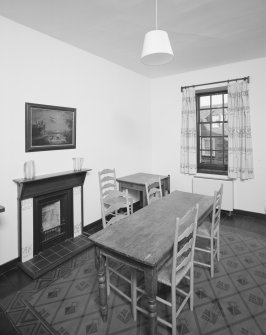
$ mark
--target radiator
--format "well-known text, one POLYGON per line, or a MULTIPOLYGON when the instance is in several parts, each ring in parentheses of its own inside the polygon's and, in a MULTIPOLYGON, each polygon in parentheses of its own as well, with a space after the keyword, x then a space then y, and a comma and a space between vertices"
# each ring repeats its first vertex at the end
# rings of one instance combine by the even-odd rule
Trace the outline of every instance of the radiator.
POLYGON ((224 179, 217 177, 194 176, 192 179, 192 192, 195 193, 207 195, 213 195, 215 190, 218 190, 221 184, 223 184, 223 190, 222 209, 227 211, 232 212, 234 208, 234 188, 233 179, 227 178, 229 179, 224 179))

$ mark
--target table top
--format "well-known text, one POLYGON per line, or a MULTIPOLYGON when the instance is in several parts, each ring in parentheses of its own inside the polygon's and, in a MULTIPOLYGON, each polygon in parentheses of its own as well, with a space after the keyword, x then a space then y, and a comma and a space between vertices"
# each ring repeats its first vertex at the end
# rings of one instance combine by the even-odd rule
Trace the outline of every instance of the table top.
POLYGON ((135 184, 143 185, 152 178, 159 178, 159 176, 161 180, 167 178, 168 178, 168 176, 153 174, 138 172, 140 173, 137 173, 119 178, 117 178, 117 181, 120 182, 127 182, 135 184))
POLYGON ((178 191, 175 191, 170 194, 156 201, 114 224, 94 234, 89 237, 97 246, 101 247, 143 264, 154 267, 158 265, 160 261, 166 257, 172 249, 177 217, 182 217, 190 208, 199 203, 199 223, 211 212, 213 203, 213 196, 208 196, 178 191))

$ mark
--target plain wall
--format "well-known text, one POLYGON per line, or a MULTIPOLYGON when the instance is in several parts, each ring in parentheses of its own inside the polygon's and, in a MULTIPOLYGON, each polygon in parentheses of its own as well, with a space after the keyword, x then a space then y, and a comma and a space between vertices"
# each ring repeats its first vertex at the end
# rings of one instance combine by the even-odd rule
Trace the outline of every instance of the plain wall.
POLYGON ((6 19, 0 16, 0 111, 1 115, 0 130, 1 155, 0 172, 0 204, 5 207, 5 212, 0 214, 0 265, 18 257, 17 235, 17 190, 13 179, 23 178, 23 162, 34 159, 36 168, 36 175, 72 170, 72 157, 80 156, 85 158, 84 168, 93 169, 86 177, 84 188, 84 224, 86 225, 101 218, 97 170, 109 167, 116 168, 117 177, 141 171, 148 173, 151 169, 150 116, 150 83, 147 78, 52 38, 6 19), (76 142, 76 149, 47 151, 25 153, 25 102, 37 103, 58 106, 73 107, 77 109, 76 142))
POLYGON ((177 189, 191 192, 192 188, 192 177, 180 173, 180 147, 182 96, 181 91, 181 86, 212 82, 237 78, 239 77, 250 76, 250 98, 251 122, 253 149, 253 155, 255 178, 247 181, 240 181, 238 180, 234 182, 234 208, 236 209, 260 213, 265 213, 266 199, 265 195, 266 193, 265 175, 266 169, 266 156, 265 152, 266 136, 265 126, 266 122, 265 103, 266 89, 266 58, 261 58, 248 61, 225 65, 152 80, 151 85, 152 144, 152 168, 154 172, 164 174, 170 173, 171 177, 171 190, 177 189))

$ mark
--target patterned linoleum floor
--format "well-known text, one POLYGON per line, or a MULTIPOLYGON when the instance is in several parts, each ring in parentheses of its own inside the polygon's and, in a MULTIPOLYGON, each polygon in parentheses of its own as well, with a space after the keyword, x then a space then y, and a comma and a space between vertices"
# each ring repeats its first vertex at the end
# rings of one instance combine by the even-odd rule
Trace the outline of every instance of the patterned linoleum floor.
MULTIPOLYGON (((131 316, 130 304, 112 292, 108 299, 109 311, 107 323, 102 322, 98 309, 98 288, 92 248, 64 264, 60 267, 37 280, 33 281, 21 290, 8 295, 0 301, 1 306, 19 334, 32 335, 50 334, 71 335, 107 334, 140 335, 148 335, 146 318, 138 313, 138 321, 134 322, 131 316)), ((179 335, 195 334, 210 335, 259 335, 266 334, 266 237, 261 234, 257 234, 238 229, 222 226, 221 237, 221 260, 216 266, 214 279, 210 279, 209 270, 195 266, 195 307, 192 313, 187 306, 178 319, 177 331, 179 335)), ((158 326, 158 335, 170 334, 170 330, 163 326, 158 326)), ((164 308, 158 306, 159 313, 169 314, 164 308)), ((167 295, 167 291, 161 288, 162 294, 167 295)), ((117 285, 124 285, 118 281, 117 285)))

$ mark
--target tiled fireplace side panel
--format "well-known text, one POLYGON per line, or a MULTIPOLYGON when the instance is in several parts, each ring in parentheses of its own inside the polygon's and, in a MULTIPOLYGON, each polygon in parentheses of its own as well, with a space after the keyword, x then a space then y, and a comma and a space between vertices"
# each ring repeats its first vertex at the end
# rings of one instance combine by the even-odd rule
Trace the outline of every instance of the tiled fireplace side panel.
POLYGON ((30 199, 26 199, 21 201, 21 255, 21 261, 24 262, 28 261, 29 259, 33 258, 33 200, 31 197, 30 199))
POLYGON ((81 190, 81 186, 79 186, 73 188, 73 213, 74 225, 73 229, 74 233, 74 237, 81 235, 82 231, 82 203, 81 190))

